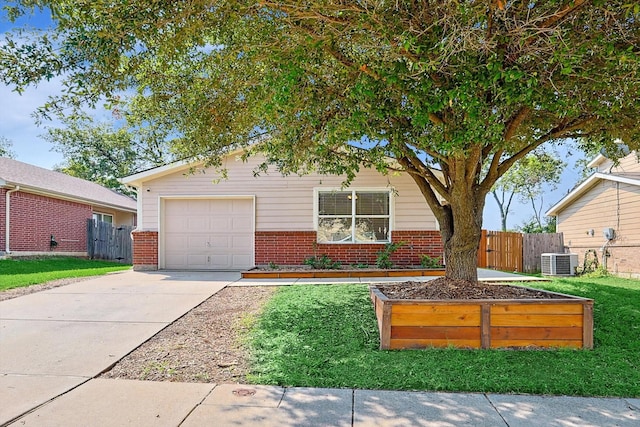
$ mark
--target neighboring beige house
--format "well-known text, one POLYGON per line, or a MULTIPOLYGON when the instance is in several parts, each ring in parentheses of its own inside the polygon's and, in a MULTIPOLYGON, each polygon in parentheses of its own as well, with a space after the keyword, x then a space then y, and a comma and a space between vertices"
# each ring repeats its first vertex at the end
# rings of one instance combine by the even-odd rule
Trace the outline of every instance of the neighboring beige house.
POLYGON ((274 170, 254 177, 254 170, 264 160, 256 155, 244 163, 235 152, 222 161, 228 172, 228 178, 221 180, 214 169, 190 171, 194 164, 179 162, 129 176, 120 181, 138 189, 138 225, 134 233, 134 269, 238 270, 271 263, 282 265, 300 265, 306 257, 327 255, 346 264, 375 264, 376 255, 386 243, 404 241, 406 245, 394 254, 393 261, 399 264, 419 264, 421 253, 436 257, 442 255, 442 245, 435 218, 413 180, 406 174, 383 175, 371 169, 362 169, 348 188, 340 188, 344 177, 313 174, 283 176, 274 170))
POLYGON ((59 254, 79 256, 87 256, 87 220, 91 218, 119 225, 135 225, 137 201, 91 182, 8 158, 0 157, 0 254, 24 255, 59 254))
POLYGON ((632 152, 616 164, 602 155, 597 156, 588 166, 596 170, 591 176, 569 193, 545 214, 557 217, 557 231, 563 233, 565 244, 570 252, 579 254, 579 265, 583 264, 585 253, 590 250, 595 250, 599 264, 606 265, 607 270, 617 275, 629 277, 640 277, 640 164, 638 153, 632 152))

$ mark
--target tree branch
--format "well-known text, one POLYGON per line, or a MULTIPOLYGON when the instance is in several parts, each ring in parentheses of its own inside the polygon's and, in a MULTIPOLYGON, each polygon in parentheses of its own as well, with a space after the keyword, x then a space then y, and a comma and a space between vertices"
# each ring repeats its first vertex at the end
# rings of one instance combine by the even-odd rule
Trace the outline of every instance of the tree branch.
POLYGON ((525 106, 515 113, 509 120, 505 130, 504 137, 504 141, 509 141, 515 134, 519 126, 524 120, 530 112, 530 108, 525 106))

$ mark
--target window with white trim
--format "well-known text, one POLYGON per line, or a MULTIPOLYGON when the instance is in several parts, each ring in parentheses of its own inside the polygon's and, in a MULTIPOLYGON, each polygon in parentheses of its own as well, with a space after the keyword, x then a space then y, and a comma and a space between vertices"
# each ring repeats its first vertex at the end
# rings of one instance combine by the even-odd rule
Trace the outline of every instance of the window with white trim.
POLYGON ((391 195, 390 191, 359 190, 337 191, 324 191, 320 190, 317 194, 317 242, 322 243, 385 243, 390 242, 390 199, 391 195))
POLYGON ((94 212, 93 215, 93 219, 94 221, 98 221, 110 223, 112 224, 113 222, 113 215, 101 213, 94 212))

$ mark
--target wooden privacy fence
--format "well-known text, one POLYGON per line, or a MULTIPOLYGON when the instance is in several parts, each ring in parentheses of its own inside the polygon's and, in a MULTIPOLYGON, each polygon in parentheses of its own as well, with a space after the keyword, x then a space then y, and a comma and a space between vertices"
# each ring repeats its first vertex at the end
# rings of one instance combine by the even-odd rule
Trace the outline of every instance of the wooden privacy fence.
POLYGON ((500 270, 531 273, 540 271, 541 266, 540 255, 544 253, 564 253, 564 245, 562 233, 525 234, 514 232, 491 231, 483 230, 478 253, 478 267, 500 270))
POLYGON ((541 253, 565 253, 563 234, 561 233, 539 233, 537 234, 523 234, 523 271, 527 273, 537 272, 541 271, 541 253))
POLYGON ((128 264, 132 264, 132 241, 130 235, 134 227, 130 226, 122 226, 116 227, 109 223, 87 219, 87 252, 90 259, 96 259, 117 260, 128 264))

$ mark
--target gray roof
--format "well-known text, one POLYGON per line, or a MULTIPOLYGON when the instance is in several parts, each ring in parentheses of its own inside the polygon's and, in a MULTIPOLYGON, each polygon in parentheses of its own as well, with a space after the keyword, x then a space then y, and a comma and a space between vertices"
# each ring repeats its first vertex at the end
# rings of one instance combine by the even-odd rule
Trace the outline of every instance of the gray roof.
POLYGON ((7 186, 20 186, 25 192, 34 192, 48 195, 58 198, 70 199, 95 205, 114 208, 134 212, 136 211, 136 200, 120 194, 112 190, 92 182, 18 161, 10 158, 0 157, 0 187, 7 186))

